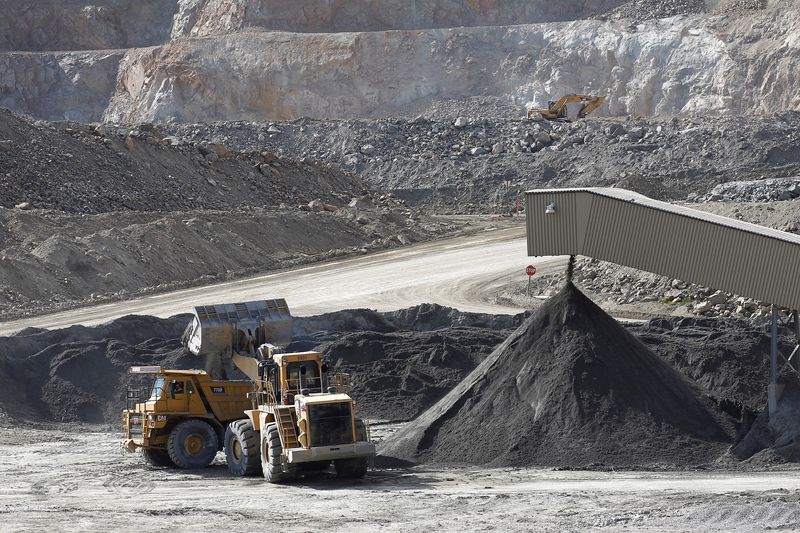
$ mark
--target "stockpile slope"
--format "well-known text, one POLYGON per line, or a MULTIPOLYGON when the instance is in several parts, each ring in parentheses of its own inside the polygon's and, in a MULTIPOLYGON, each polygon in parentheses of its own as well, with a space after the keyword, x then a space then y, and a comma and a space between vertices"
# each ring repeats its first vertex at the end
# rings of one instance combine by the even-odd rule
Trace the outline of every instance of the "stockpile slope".
POLYGON ((26 330, 13 337, 0 337, 0 410, 16 418, 46 422, 79 421, 98 423, 113 423, 118 420, 125 401, 126 386, 130 379, 127 373, 129 366, 137 364, 164 364, 178 368, 189 368, 192 362, 180 363, 185 354, 177 340, 190 317, 186 315, 167 319, 137 316, 124 317, 106 325, 91 328, 76 326, 56 331, 26 330))
MULTIPOLYGON (((502 317, 461 312, 439 306, 424 305, 389 313, 379 313, 367 310, 350 310, 294 319, 296 340, 288 349, 293 350, 318 349, 330 354, 338 371, 352 372, 355 382, 354 394, 360 415, 374 419, 408 419, 441 396, 471 370, 522 320, 522 316, 502 317)), ((0 412, 13 418, 39 422, 85 422, 117 424, 125 402, 126 387, 130 384, 147 388, 153 380, 151 376, 137 378, 128 374, 129 367, 135 365, 156 365, 176 369, 203 368, 203 362, 183 349, 179 338, 192 315, 180 315, 167 319, 144 316, 127 316, 101 326, 91 327, 76 326, 54 331, 29 329, 10 337, 0 337, 0 412)))
POLYGON ((574 287, 569 284, 544 305, 451 392, 429 410, 390 438, 380 451, 383 456, 417 462, 522 465, 584 466, 598 463, 612 466, 661 465, 690 465, 712 461, 732 442, 732 429, 698 390, 574 287))
POLYGON ((317 198, 340 203, 363 193, 364 187, 358 178, 324 166, 279 158, 268 152, 237 152, 220 145, 184 144, 152 127, 131 128, 34 121, 0 108, 0 206, 9 207, 25 202, 32 208, 43 208, 83 214, 116 211, 143 211, 205 209, 228 209, 241 206, 257 207, 304 203, 317 198))

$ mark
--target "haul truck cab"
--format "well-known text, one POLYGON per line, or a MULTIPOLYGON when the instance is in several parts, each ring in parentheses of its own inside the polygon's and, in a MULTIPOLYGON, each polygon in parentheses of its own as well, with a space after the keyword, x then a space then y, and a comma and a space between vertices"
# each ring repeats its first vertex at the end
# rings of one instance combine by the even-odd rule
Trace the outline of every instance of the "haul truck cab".
POLYGON ((248 394, 254 389, 250 381, 214 380, 204 370, 165 370, 157 366, 140 366, 129 369, 131 374, 154 376, 153 383, 142 399, 141 389, 129 388, 127 394, 128 408, 123 411, 124 446, 127 451, 134 452, 139 449, 148 462, 156 466, 174 466, 193 469, 207 467, 222 448, 225 429, 231 421, 244 418, 243 411, 252 407, 248 394))

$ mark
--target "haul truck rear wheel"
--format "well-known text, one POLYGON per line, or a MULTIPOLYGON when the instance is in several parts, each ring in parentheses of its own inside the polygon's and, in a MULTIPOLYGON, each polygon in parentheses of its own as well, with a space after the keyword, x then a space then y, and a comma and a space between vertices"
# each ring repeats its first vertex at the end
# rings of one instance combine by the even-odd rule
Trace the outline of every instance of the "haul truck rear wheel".
POLYGON ((275 423, 270 423, 262 432, 261 457, 263 474, 267 481, 271 483, 278 483, 295 480, 297 473, 296 465, 287 465, 287 470, 283 471, 282 458, 282 447, 277 427, 275 423))
POLYGON ((246 476, 257 475, 261 470, 259 433, 254 430, 252 423, 248 418, 231 422, 225 432, 224 444, 227 466, 231 473, 238 476, 246 476))
POLYGON ((141 452, 146 462, 152 466, 161 467, 168 467, 175 466, 167 451, 154 448, 141 448, 141 452))
POLYGON ((218 438, 215 430, 205 421, 194 419, 181 422, 171 431, 168 441, 168 451, 170 459, 180 468, 189 469, 205 468, 213 461, 219 448, 218 438))

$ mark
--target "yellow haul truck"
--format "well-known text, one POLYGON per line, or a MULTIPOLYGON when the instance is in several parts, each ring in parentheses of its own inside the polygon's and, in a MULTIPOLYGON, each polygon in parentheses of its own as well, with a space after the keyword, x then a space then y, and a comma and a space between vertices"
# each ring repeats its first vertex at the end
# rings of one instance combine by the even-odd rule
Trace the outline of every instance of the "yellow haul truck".
POLYGON ((325 469, 332 463, 340 477, 362 477, 366 474, 368 459, 375 455, 375 445, 371 442, 365 422, 355 416, 354 403, 348 393, 349 377, 345 374, 330 375, 328 362, 319 352, 283 353, 277 345, 286 345, 291 338, 291 317, 285 299, 233 304, 195 307, 195 316, 183 336, 184 345, 226 377, 234 365, 251 379, 255 390, 250 395, 253 404, 244 411, 246 418, 230 423, 223 438, 228 467, 232 473, 242 476, 262 473, 269 482, 290 481, 303 471, 325 469))
POLYGON ((152 375, 154 379, 146 398, 141 398, 142 389, 127 388, 128 408, 123 411, 124 447, 131 452, 140 449, 146 461, 155 466, 174 466, 191 469, 208 467, 222 447, 224 435, 229 423, 245 416, 243 411, 252 407, 248 394, 254 389, 250 381, 216 380, 202 370, 165 370, 157 366, 131 367, 130 373, 138 375, 152 375))

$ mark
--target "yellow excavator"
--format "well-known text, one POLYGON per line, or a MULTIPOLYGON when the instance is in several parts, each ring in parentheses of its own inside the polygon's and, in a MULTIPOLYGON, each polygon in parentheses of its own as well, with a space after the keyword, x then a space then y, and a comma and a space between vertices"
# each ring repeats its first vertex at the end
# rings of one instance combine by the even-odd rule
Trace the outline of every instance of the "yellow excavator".
POLYGON ((584 118, 603 104, 606 98, 605 96, 597 96, 585 94, 569 94, 561 98, 557 101, 552 101, 548 102, 548 108, 532 108, 528 110, 527 116, 529 119, 537 114, 541 115, 544 119, 559 121, 571 121, 584 118))
POLYGON ((231 422, 226 429, 223 443, 228 467, 233 474, 243 476, 261 473, 271 483, 291 481, 304 471, 323 470, 332 463, 339 477, 357 478, 366 475, 369 458, 375 456, 375 445, 370 441, 368 428, 363 420, 355 416, 355 405, 349 394, 349 375, 331 373, 328 360, 319 352, 284 353, 281 347, 291 341, 292 319, 284 299, 195 307, 193 319, 183 335, 183 343, 190 352, 205 359, 207 368, 225 380, 235 366, 252 381, 254 390, 248 395, 252 402, 251 408, 244 411, 245 418, 231 422))

